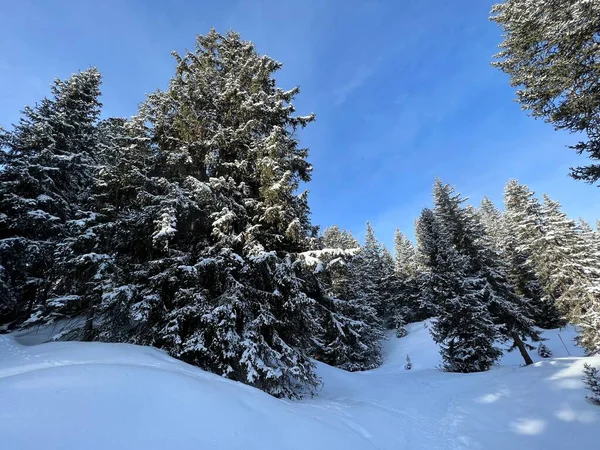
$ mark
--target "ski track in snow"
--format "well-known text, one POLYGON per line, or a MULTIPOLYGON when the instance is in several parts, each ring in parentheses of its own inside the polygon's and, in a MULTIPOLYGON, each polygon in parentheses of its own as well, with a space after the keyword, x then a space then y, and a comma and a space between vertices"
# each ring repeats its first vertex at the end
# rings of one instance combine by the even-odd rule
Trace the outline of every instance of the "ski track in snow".
POLYGON ((500 365, 485 373, 469 374, 451 374, 438 371, 439 355, 425 323, 410 324, 408 336, 399 339, 391 334, 385 344, 385 362, 379 369, 351 374, 319 363, 317 369, 325 384, 317 397, 300 401, 278 400, 250 387, 222 378, 176 360, 159 350, 126 344, 59 342, 31 346, 50 337, 42 331, 0 336, 0 436, 1 447, 10 450, 38 450, 42 447, 70 450, 106 449, 149 450, 169 448, 186 449, 342 449, 346 450, 393 449, 555 449, 572 448, 575 443, 593 448, 600 438, 600 409, 586 401, 581 376, 582 363, 589 361, 600 368, 600 358, 580 358, 581 350, 572 345, 573 330, 551 330, 544 332, 555 358, 543 360, 532 350, 536 365, 520 368, 520 356, 514 352, 506 355, 500 365), (413 370, 403 369, 407 353, 413 361, 413 370))

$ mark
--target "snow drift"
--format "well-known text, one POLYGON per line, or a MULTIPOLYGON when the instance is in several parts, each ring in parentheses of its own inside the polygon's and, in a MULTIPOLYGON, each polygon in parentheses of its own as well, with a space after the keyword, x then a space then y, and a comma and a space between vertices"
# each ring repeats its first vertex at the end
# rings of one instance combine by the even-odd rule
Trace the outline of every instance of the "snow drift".
POLYGON ((430 338, 426 322, 409 325, 409 335, 400 339, 391 335, 385 346, 386 361, 379 369, 352 374, 321 364, 317 368, 325 384, 317 397, 297 402, 276 399, 253 388, 227 380, 176 360, 156 349, 125 344, 59 342, 31 345, 47 338, 42 332, 0 336, 0 448, 14 450, 36 450, 46 448, 70 450, 113 449, 141 450, 166 449, 361 449, 562 449, 577 446, 594 447, 600 438, 600 408, 586 401, 581 375, 584 361, 600 367, 600 358, 581 358, 581 351, 572 344, 573 330, 551 330, 544 333, 554 357, 542 360, 534 351, 535 365, 521 368, 518 353, 507 354, 500 365, 489 372, 472 374, 448 374, 435 369, 439 359, 437 348, 430 338), (412 371, 404 368, 406 355, 410 355, 413 365, 412 371))

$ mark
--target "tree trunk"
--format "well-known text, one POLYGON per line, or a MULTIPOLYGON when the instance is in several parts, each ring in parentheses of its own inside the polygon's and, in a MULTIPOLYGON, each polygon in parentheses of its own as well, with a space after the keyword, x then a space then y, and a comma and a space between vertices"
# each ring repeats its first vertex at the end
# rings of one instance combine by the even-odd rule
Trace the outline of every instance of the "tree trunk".
POLYGON ((512 332, 511 334, 515 344, 519 350, 520 353, 524 360, 526 365, 534 364, 533 363, 533 361, 528 353, 526 348, 525 345, 516 332, 512 332))
POLYGON ((86 315, 86 320, 84 328, 83 341, 93 341, 93 330, 94 308, 94 302, 93 297, 90 298, 88 307, 86 315))

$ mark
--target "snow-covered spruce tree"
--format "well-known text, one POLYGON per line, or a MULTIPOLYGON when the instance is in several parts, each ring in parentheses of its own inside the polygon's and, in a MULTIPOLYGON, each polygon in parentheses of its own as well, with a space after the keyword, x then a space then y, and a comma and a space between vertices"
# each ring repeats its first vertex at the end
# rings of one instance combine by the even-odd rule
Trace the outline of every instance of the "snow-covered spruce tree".
POLYGON ((504 257, 504 243, 506 236, 505 222, 502 214, 490 199, 485 196, 482 200, 478 213, 479 217, 484 228, 484 230, 493 249, 496 252, 504 257))
MULTIPOLYGON (((349 231, 343 230, 335 225, 325 229, 321 240, 323 249, 318 252, 318 260, 325 263, 327 267, 326 273, 328 280, 326 284, 329 291, 335 298, 350 299, 356 296, 353 290, 353 278, 357 276, 361 278, 362 274, 355 273, 355 266, 354 261, 357 255, 360 251, 360 244, 349 231)), ((315 253, 309 252, 308 256, 315 253)), ((372 304, 368 306, 372 309, 372 304)))
MULTIPOLYGON (((597 87, 597 81, 600 77, 598 36, 600 32, 600 2, 584 0, 508 0, 493 6, 491 19, 500 25, 504 32, 500 50, 493 64, 509 75, 513 86, 518 87, 517 99, 523 108, 532 112, 534 117, 542 117, 557 128, 583 134, 584 139, 574 147, 580 154, 585 152, 593 160, 600 160, 600 93, 597 87)), ((572 177, 594 183, 600 179, 600 163, 572 169, 572 177)))
POLYGON ((582 332, 578 339, 581 345, 590 353, 597 353, 600 349, 600 264, 594 248, 578 228, 575 222, 566 216, 559 204, 545 195, 542 210, 544 221, 544 232, 537 238, 534 259, 536 270, 548 295, 556 299, 558 307, 569 321, 581 326, 582 332))
POLYGON ((543 342, 539 344, 537 351, 538 355, 543 358, 547 358, 552 357, 552 352, 543 342))
POLYGON ((353 289, 356 295, 360 297, 362 301, 373 306, 385 327, 393 327, 393 306, 396 302, 396 290, 393 259, 389 252, 377 239, 371 225, 367 222, 364 244, 354 260, 354 272, 362 275, 352 278, 353 289))
POLYGON ((586 259, 592 259, 597 265, 600 260, 600 233, 596 230, 586 221, 583 218, 579 218, 576 222, 576 229, 581 240, 586 249, 586 259))
POLYGON ((503 238, 503 256, 508 265, 509 273, 509 279, 519 295, 529 299, 532 309, 532 317, 537 326, 548 329, 555 328, 564 324, 556 305, 556 297, 544 287, 544 283, 539 277, 535 259, 540 251, 545 251, 539 248, 539 240, 544 234, 544 220, 541 205, 527 186, 521 184, 516 180, 510 180, 504 190, 504 203, 505 209, 504 218, 506 231, 503 238))
POLYGON ((598 275, 598 271, 600 268, 600 242, 597 230, 593 230, 585 221, 581 220, 577 223, 578 235, 578 242, 579 252, 582 256, 581 261, 586 261, 589 268, 587 274, 588 280, 584 295, 581 309, 575 312, 579 316, 578 323, 582 331, 578 337, 578 343, 584 347, 589 354, 598 354, 600 351, 600 281, 598 275))
POLYGON ((598 259, 594 245, 590 245, 590 235, 581 229, 561 211, 560 205, 545 196, 544 205, 540 205, 528 188, 513 180, 507 186, 505 191, 506 223, 511 232, 506 234, 506 251, 509 256, 513 278, 521 291, 530 296, 535 313, 534 318, 539 326, 551 328, 564 324, 558 309, 570 321, 579 325, 585 330, 580 337, 582 345, 590 352, 596 352, 598 348, 598 295, 600 291, 598 281, 599 267, 598 259))
POLYGON ((353 267, 353 259, 360 250, 360 244, 349 231, 341 229, 336 225, 324 229, 320 240, 321 246, 317 253, 311 252, 305 254, 309 257, 314 254, 317 258, 315 264, 322 263, 326 265, 326 271, 324 266, 318 269, 326 274, 327 282, 326 280, 327 289, 334 297, 347 299, 353 297, 353 293, 351 287, 351 280, 356 274, 352 273, 353 267))
POLYGON ((363 275, 356 270, 355 259, 359 249, 359 244, 350 233, 335 226, 325 230, 322 241, 324 246, 321 250, 305 252, 303 256, 312 261, 314 266, 330 301, 320 303, 318 310, 322 319, 323 334, 318 337, 314 357, 324 362, 350 371, 371 369, 381 364, 381 341, 383 337, 381 323, 373 306, 355 290, 355 281, 363 275))
POLYGON ((309 181, 311 168, 306 160, 307 150, 298 147, 294 132, 313 120, 313 116, 295 117, 292 101, 299 89, 284 91, 276 87, 273 75, 282 64, 257 53, 253 45, 232 32, 224 36, 214 31, 197 37, 195 50, 182 55, 175 54, 177 69, 167 90, 150 95, 140 110, 139 117, 157 160, 155 184, 143 200, 144 220, 152 220, 153 225, 134 238, 145 245, 135 251, 146 252, 145 261, 132 265, 137 291, 128 301, 129 315, 134 320, 132 340, 165 348, 174 356, 213 372, 250 384, 278 397, 299 397, 318 383, 307 354, 315 345, 312 337, 323 335, 318 308, 328 300, 312 272, 295 254, 310 249, 316 230, 310 225, 306 194, 295 194, 300 182, 309 181))
POLYGON ((509 351, 517 348, 527 365, 534 363, 527 350, 533 350, 535 347, 527 343, 528 340, 535 342, 540 341, 541 337, 535 326, 533 318, 534 310, 529 299, 517 293, 516 289, 510 281, 508 274, 509 270, 505 261, 490 241, 482 225, 478 222, 479 216, 473 210, 468 208, 467 212, 473 214, 473 228, 480 232, 473 235, 477 236, 473 243, 476 250, 475 257, 481 274, 486 280, 490 297, 489 308, 494 320, 500 327, 500 332, 502 339, 513 342, 509 351))
POLYGON ((600 373, 598 369, 586 363, 584 366, 584 374, 583 379, 585 386, 591 393, 591 395, 586 397, 594 403, 600 405, 600 373))
POLYGON ((415 248, 412 242, 397 228, 395 231, 394 240, 394 252, 395 270, 398 275, 404 278, 412 277, 416 276, 417 270, 417 261, 415 248))
POLYGON ((382 256, 382 274, 381 278, 382 286, 382 295, 385 303, 383 319, 385 324, 387 322, 389 329, 390 323, 393 325, 390 321, 392 317, 393 305, 398 304, 399 285, 397 276, 395 272, 395 265, 394 258, 391 253, 386 247, 382 245, 383 249, 382 256))
MULTIPOLYGON (((85 320, 82 328, 72 328, 65 338, 112 341, 134 341, 141 328, 139 319, 149 309, 146 303, 148 298, 156 298, 156 287, 148 275, 150 262, 162 249, 156 250, 153 241, 156 225, 164 211, 164 202, 175 189, 165 178, 157 177, 157 172, 165 167, 150 144, 143 121, 139 116, 128 120, 114 117, 100 122, 97 127, 99 164, 86 204, 94 212, 88 218, 70 223, 71 229, 77 230, 62 248, 67 257, 63 265, 63 273, 53 289, 67 296, 78 296, 86 298, 85 320)), ((188 201, 185 205, 194 211, 195 203, 188 201)))
POLYGON ((392 303, 392 313, 396 327, 401 333, 405 333, 404 325, 407 323, 420 321, 430 317, 430 312, 427 304, 422 301, 421 279, 422 275, 422 271, 417 260, 417 253, 415 248, 411 241, 398 229, 396 229, 394 243, 394 248, 395 252, 394 256, 395 266, 394 274, 395 278, 395 302, 392 303))
POLYGON ((501 355, 501 351, 493 346, 498 334, 498 327, 493 321, 481 292, 483 281, 469 274, 470 269, 468 259, 456 251, 449 232, 437 219, 433 211, 424 209, 417 223, 416 230, 419 245, 418 250, 420 259, 427 271, 427 281, 424 287, 435 308, 437 317, 431 329, 432 335, 436 343, 440 344, 443 362, 441 368, 446 371, 467 373, 488 370, 501 355))
POLYGON ((434 189, 434 213, 442 228, 446 230, 450 239, 458 253, 465 256, 468 261, 468 273, 473 281, 478 280, 481 290, 482 300, 486 305, 494 321, 498 326, 499 338, 513 342, 513 348, 518 348, 526 364, 532 363, 524 340, 528 338, 537 342, 540 338, 530 317, 531 309, 528 300, 516 293, 507 276, 507 270, 500 256, 493 248, 478 214, 474 208, 461 206, 466 199, 461 198, 460 194, 455 194, 454 188, 437 180, 434 189))
MULTIPOLYGON (((0 257, 0 325, 10 320, 14 315, 18 309, 18 305, 11 279, 7 270, 2 264, 4 258, 0 257)), ((9 226, 9 218, 4 212, 0 211, 0 232, 3 238, 9 226)), ((6 163, 9 158, 7 153, 1 150, 0 151, 0 169, 6 165, 6 163)), ((0 125, 0 139, 6 139, 5 135, 5 131, 0 125)))
POLYGON ((360 244, 356 238, 349 231, 341 229, 336 225, 334 225, 327 228, 323 231, 322 242, 322 246, 327 249, 327 248, 349 250, 360 249, 360 244))
MULTIPOLYGON (((12 292, 12 300, 0 306, 0 321, 21 321, 29 316, 32 322, 46 313, 52 302, 48 303, 55 278, 61 274, 61 263, 64 257, 62 250, 65 240, 71 236, 70 224, 90 216, 83 204, 92 181, 95 168, 96 140, 95 125, 102 107, 99 101, 101 77, 97 69, 92 68, 74 75, 66 80, 56 80, 51 88, 52 96, 44 99, 34 107, 26 107, 18 124, 10 131, 0 132, 0 148, 4 151, 3 162, 4 167, 0 174, 0 264, 12 292)), ((74 302, 68 308, 79 308, 82 302, 74 302)))

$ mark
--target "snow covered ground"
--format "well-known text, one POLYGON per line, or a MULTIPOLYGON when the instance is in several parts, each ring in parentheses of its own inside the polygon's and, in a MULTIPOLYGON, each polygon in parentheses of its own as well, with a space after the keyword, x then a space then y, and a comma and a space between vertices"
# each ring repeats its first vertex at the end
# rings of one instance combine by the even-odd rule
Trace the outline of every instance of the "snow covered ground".
POLYGON ((600 367, 600 358, 580 358, 581 350, 572 345, 573 330, 552 330, 544 333, 554 358, 542 360, 532 351, 536 365, 520 368, 520 356, 515 352, 506 355, 499 366, 488 372, 475 374, 447 374, 435 369, 439 361, 438 351, 424 323, 409 325, 409 335, 401 339, 391 336, 385 347, 386 361, 380 368, 369 372, 349 373, 321 364, 317 368, 325 384, 318 397, 298 402, 278 400, 252 388, 225 379, 180 362, 155 349, 123 344, 59 342, 33 345, 48 338, 47 332, 0 336, 0 448, 10 450, 60 449, 65 450, 262 449, 346 449, 565 449, 579 447, 595 448, 600 440, 600 408, 586 401, 581 376, 584 361, 600 367), (412 371, 403 369, 407 353, 413 361, 412 371))

